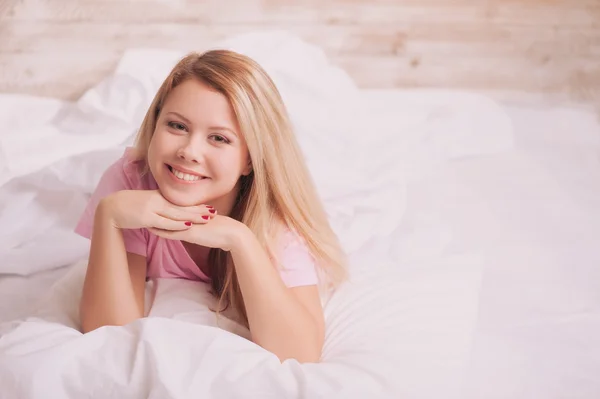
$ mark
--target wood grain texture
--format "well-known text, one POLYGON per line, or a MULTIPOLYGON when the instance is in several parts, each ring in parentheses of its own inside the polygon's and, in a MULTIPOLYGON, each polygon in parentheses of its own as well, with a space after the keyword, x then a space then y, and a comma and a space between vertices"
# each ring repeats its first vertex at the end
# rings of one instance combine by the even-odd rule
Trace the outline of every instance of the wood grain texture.
POLYGON ((361 87, 377 88, 432 87, 454 88, 494 93, 521 93, 600 104, 600 0, 337 0, 329 1, 307 0, 233 0, 229 1, 153 0, 83 0, 66 2, 62 0, 0 0, 0 91, 24 93, 74 99, 112 70, 125 49, 132 47, 154 47, 187 50, 201 50, 215 41, 237 33, 268 29, 286 29, 323 48, 333 62, 345 68, 361 87))

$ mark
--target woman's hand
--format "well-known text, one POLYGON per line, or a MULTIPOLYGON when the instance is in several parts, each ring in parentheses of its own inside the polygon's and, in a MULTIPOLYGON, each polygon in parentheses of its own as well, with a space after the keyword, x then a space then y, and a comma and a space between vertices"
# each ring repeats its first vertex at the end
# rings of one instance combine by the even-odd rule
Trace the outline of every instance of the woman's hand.
POLYGON ((200 224, 194 224, 190 229, 175 231, 169 231, 165 229, 157 228, 150 228, 147 230, 156 235, 168 239, 184 241, 194 244, 210 248, 219 248, 228 251, 237 243, 242 235, 250 231, 243 223, 229 217, 225 216, 216 215, 207 222, 200 224))
POLYGON ((156 228, 169 231, 188 230, 195 224, 206 224, 217 211, 210 206, 203 205, 184 207, 174 205, 166 200, 158 190, 123 190, 112 194, 101 200, 101 205, 115 227, 121 229, 156 228))

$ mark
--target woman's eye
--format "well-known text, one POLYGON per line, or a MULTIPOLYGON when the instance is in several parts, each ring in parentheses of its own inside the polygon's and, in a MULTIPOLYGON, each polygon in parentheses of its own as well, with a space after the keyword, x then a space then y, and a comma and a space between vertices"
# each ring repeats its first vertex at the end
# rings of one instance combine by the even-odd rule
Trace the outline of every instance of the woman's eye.
POLYGON ((219 143, 229 143, 229 140, 226 138, 222 136, 218 135, 211 136, 213 140, 219 143))
POLYGON ((180 123, 176 122, 168 122, 168 126, 177 130, 186 130, 186 126, 180 123))

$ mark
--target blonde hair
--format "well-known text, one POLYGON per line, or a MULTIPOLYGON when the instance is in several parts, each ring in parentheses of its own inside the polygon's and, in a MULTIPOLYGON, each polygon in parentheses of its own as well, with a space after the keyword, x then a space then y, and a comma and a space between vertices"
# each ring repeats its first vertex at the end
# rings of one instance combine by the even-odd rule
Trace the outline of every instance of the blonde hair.
MULTIPOLYGON (((329 287, 334 287, 346 278, 346 260, 338 240, 328 222, 326 214, 303 158, 282 99, 274 83, 263 69, 249 57, 227 50, 213 50, 200 54, 192 53, 183 58, 173 69, 158 91, 143 121, 136 140, 136 158, 147 166, 147 153, 161 108, 172 89, 188 79, 196 79, 224 95, 230 102, 247 145, 253 169, 250 175, 241 177, 239 193, 230 216, 246 224, 271 256, 276 257, 271 244, 277 236, 281 224, 294 231, 303 239, 319 267, 319 274, 326 280, 329 287)), ((248 328, 247 315, 233 262, 229 253, 220 249, 211 249, 209 256, 209 267, 213 294, 219 298, 216 314, 231 305, 248 328)))

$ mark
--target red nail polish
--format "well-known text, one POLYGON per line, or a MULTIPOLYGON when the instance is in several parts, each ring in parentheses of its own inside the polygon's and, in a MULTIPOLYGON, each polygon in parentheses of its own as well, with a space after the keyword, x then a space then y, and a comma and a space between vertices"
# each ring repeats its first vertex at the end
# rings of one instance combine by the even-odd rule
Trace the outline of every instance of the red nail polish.
POLYGON ((187 226, 191 226, 192 224, 192 223, 188 221, 189 222, 185 222, 186 227, 187 226))
POLYGON ((211 209, 215 208, 213 206, 207 205, 206 206, 207 208, 211 209))
POLYGON ((209 218, 209 216, 205 215, 203 215, 202 218, 206 220, 210 219, 209 218))
POLYGON ((209 209, 209 212, 213 214, 217 211, 214 209, 209 209))

